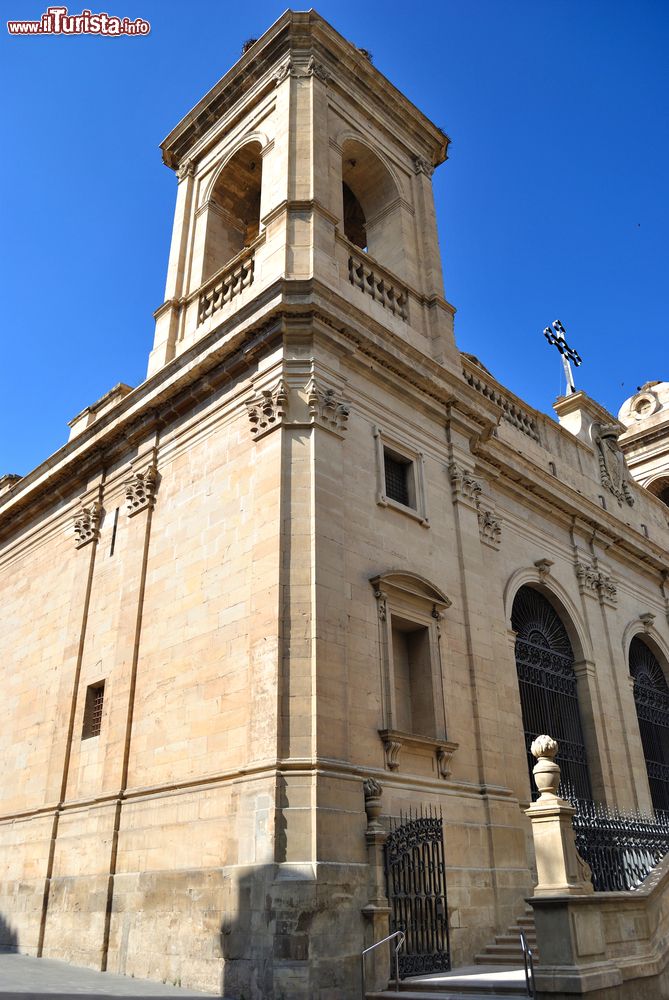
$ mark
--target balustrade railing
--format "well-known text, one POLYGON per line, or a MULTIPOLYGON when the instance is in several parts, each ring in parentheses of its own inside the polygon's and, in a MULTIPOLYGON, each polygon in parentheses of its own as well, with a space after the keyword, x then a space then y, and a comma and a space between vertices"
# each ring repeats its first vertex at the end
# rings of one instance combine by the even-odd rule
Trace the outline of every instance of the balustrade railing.
POLYGON ((254 275, 255 245, 245 249, 222 268, 199 290, 198 313, 198 326, 253 283, 254 275))
POLYGON ((576 810, 573 820, 577 851, 591 868, 593 885, 597 891, 624 891, 636 889, 669 850, 669 813, 659 812, 653 817, 636 814, 626 814, 597 803, 571 798, 568 792, 563 790, 562 795, 571 800, 576 810))
POLYGON ((363 253, 357 254, 350 252, 348 260, 349 278, 352 285, 359 288, 378 302, 393 315, 399 316, 402 320, 406 321, 408 317, 408 292, 394 278, 372 259, 363 253))

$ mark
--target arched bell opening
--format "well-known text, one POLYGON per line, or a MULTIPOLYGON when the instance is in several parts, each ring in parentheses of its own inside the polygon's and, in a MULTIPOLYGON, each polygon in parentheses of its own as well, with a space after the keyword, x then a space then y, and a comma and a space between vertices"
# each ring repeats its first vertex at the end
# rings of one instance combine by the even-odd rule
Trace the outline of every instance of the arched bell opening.
POLYGON ((511 620, 513 629, 516 634, 515 655, 531 789, 536 795, 532 772, 535 761, 529 748, 537 735, 548 734, 559 742, 558 762, 561 769, 563 790, 580 799, 592 800, 592 793, 588 762, 579 706, 574 652, 567 629, 556 609, 544 594, 528 585, 520 587, 514 599, 511 620))
POLYGON ((343 221, 344 234, 350 241, 362 250, 368 251, 375 260, 401 275, 404 252, 399 191, 390 171, 374 152, 358 140, 349 139, 344 142, 342 149, 342 175, 343 221))
POLYGON ((648 644, 636 635, 631 642, 629 652, 629 670, 634 682, 634 698, 653 806, 654 810, 669 811, 669 687, 666 676, 658 658, 648 644))
POLYGON ((260 143, 254 141, 245 145, 234 154, 219 174, 209 197, 203 276, 205 281, 256 239, 259 235, 262 180, 262 160, 260 143))

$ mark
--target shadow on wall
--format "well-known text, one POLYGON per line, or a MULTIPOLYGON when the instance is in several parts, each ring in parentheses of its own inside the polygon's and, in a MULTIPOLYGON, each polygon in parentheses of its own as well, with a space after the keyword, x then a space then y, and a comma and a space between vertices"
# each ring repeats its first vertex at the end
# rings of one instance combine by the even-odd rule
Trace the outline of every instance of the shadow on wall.
POLYGON ((19 942, 18 941, 18 933, 1 912, 0 915, 0 949, 4 951, 18 951, 19 942))
POLYGON ((273 948, 271 942, 274 935, 276 916, 272 900, 272 889, 277 867, 271 864, 250 868, 230 885, 230 892, 222 919, 220 937, 221 953, 224 959, 221 981, 221 996, 233 1000, 274 1000, 273 965, 273 948))

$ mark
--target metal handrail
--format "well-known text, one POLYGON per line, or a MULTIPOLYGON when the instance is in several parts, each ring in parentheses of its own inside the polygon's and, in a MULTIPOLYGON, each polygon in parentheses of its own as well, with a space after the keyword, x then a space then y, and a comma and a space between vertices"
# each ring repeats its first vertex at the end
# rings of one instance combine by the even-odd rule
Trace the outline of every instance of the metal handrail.
POLYGON ((524 932, 521 928, 520 933, 520 939, 523 955, 527 995, 531 998, 535 998, 536 994, 535 987, 534 966, 534 962, 532 949, 528 945, 524 932))
POLYGON ((399 937, 400 939, 394 951, 395 983, 396 989, 399 990, 399 972, 398 953, 405 940, 405 933, 402 931, 395 931, 369 947, 363 950, 361 954, 362 988, 362 996, 364 1000, 366 993, 365 960, 365 956, 371 951, 395 938, 399 937))

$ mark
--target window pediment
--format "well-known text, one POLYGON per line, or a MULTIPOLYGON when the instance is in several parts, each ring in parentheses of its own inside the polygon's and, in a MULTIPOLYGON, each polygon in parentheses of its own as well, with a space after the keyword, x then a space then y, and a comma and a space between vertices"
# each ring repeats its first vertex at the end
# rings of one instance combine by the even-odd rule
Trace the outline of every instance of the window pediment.
POLYGON ((448 609, 452 605, 452 601, 439 589, 422 576, 404 571, 394 571, 384 573, 374 577, 369 581, 375 590, 415 600, 417 599, 436 606, 440 610, 448 609))

